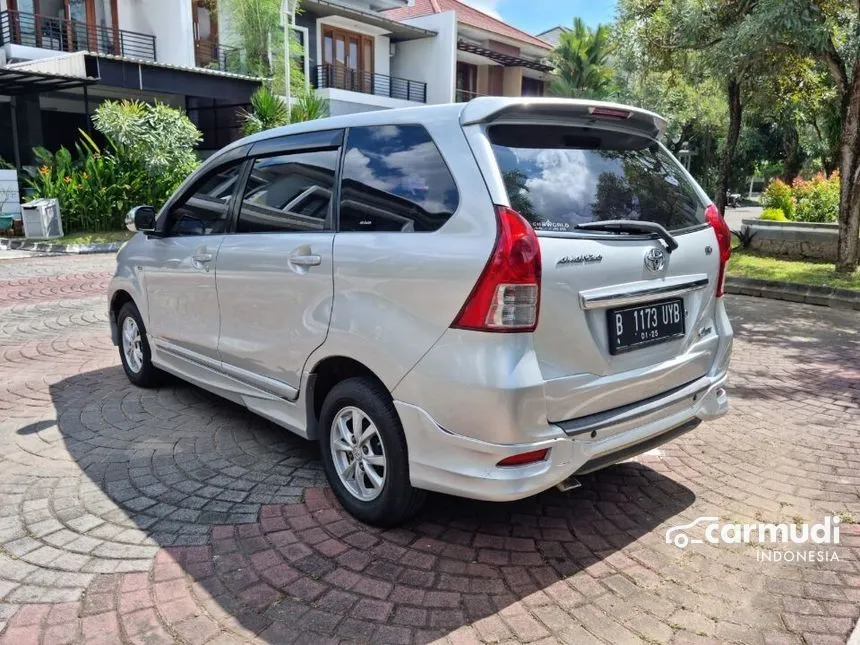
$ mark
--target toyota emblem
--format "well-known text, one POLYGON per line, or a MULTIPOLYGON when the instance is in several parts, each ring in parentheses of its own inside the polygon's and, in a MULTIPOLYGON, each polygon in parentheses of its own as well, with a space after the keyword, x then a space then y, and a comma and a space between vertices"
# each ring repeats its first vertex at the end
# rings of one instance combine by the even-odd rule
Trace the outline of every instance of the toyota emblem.
POLYGON ((647 270, 653 273, 657 273, 663 269, 665 265, 665 254, 660 248, 651 248, 646 254, 644 258, 644 265, 647 270))

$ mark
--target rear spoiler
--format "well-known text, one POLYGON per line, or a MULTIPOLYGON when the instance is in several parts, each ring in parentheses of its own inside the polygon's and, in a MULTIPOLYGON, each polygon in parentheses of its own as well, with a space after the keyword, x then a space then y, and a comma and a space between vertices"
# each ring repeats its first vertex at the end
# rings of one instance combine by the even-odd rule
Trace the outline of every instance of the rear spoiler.
POLYGON ((616 103, 575 99, 547 98, 479 97, 464 105, 459 119, 462 126, 505 120, 519 120, 528 121, 548 119, 568 119, 595 123, 608 121, 623 124, 626 128, 636 130, 654 139, 659 138, 665 130, 666 120, 653 112, 616 103))

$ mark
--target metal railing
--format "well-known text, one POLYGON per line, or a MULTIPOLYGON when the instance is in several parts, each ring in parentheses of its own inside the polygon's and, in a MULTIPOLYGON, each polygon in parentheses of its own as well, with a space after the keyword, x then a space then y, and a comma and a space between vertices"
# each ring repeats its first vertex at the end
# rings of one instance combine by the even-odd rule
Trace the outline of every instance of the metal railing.
POLYGON ((335 88, 417 102, 426 103, 426 83, 402 78, 358 70, 354 70, 341 65, 326 64, 317 66, 313 69, 311 81, 315 88, 319 89, 328 88, 335 88))
POLYGON ((476 97, 484 95, 474 91, 472 91, 459 88, 455 88, 455 102, 467 102, 476 97))
POLYGON ((9 10, 0 13, 0 44, 13 44, 67 52, 86 51, 156 61, 156 37, 152 35, 73 20, 9 10))
POLYGON ((195 49, 195 62, 198 67, 241 74, 247 72, 244 65, 240 49, 209 40, 195 39, 194 43, 195 49))

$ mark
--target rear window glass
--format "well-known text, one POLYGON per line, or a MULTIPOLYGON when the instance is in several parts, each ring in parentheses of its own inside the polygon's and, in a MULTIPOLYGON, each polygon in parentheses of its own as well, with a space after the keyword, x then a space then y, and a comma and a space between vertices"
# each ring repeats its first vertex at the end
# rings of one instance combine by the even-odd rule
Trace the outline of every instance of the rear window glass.
POLYGON ((489 135, 512 207, 521 213, 539 231, 567 231, 582 223, 621 219, 655 222, 670 230, 678 230, 703 223, 705 206, 679 166, 660 145, 644 137, 585 128, 525 125, 505 125, 490 128, 489 135))

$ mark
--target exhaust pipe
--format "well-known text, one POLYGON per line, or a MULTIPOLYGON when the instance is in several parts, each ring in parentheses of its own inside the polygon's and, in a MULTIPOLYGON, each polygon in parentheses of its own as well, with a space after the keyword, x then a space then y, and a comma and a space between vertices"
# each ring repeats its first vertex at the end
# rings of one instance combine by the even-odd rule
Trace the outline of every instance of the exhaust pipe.
POLYGON ((557 489, 562 492, 567 492, 575 489, 581 487, 580 481, 573 476, 571 476, 556 485, 557 489))

